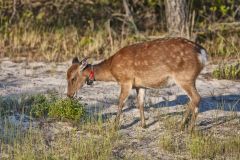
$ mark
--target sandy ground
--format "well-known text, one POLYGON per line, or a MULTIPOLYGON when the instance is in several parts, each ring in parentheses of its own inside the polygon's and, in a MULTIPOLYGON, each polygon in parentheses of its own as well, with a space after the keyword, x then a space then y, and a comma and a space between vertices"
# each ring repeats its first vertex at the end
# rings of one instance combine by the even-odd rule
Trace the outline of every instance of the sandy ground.
MULTIPOLYGON (((146 91, 145 104, 145 114, 148 129, 140 129, 139 112, 135 106, 136 102, 135 97, 136 93, 135 90, 132 91, 121 118, 121 128, 119 132, 125 137, 122 141, 123 145, 118 147, 113 151, 116 157, 122 158, 127 154, 137 154, 142 155, 147 159, 175 159, 173 155, 160 152, 157 143, 158 138, 164 131, 163 122, 159 120, 159 117, 179 115, 184 109, 183 105, 189 100, 183 91, 174 84, 172 87, 155 90, 150 89, 146 91), (142 138, 140 138, 136 133, 140 133, 142 138)), ((0 96, 6 97, 11 96, 19 96, 25 94, 33 94, 50 90, 56 90, 62 98, 66 96, 66 69, 70 66, 71 62, 59 63, 54 63, 32 62, 27 65, 25 62, 19 63, 15 63, 6 58, 0 60, 0 96)), ((233 122, 235 127, 231 129, 229 124, 231 120, 225 120, 234 113, 240 116, 240 81, 219 80, 208 78, 205 75, 210 72, 216 66, 208 65, 203 71, 199 77, 196 84, 198 90, 202 98, 200 106, 200 113, 197 120, 197 129, 213 129, 222 134, 227 134, 231 132, 236 134, 240 134, 240 126, 239 121, 233 122)), ((94 114, 101 114, 103 117, 114 118, 116 114, 119 91, 119 86, 114 82, 96 82, 91 86, 85 85, 78 93, 82 101, 87 104, 87 110, 94 114)))

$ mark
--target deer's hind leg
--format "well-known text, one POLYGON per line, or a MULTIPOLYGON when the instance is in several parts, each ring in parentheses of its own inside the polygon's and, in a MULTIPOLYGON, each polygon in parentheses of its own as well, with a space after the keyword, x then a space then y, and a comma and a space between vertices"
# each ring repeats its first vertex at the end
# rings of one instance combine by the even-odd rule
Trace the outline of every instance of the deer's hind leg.
POLYGON ((190 102, 189 102, 187 107, 186 110, 183 120, 181 124, 181 128, 183 129, 188 121, 190 117, 190 113, 192 115, 191 117, 190 126, 190 130, 191 132, 194 128, 196 119, 198 112, 199 104, 200 100, 200 96, 196 89, 195 85, 195 81, 181 81, 183 82, 178 82, 178 83, 180 86, 187 94, 190 99, 190 102))

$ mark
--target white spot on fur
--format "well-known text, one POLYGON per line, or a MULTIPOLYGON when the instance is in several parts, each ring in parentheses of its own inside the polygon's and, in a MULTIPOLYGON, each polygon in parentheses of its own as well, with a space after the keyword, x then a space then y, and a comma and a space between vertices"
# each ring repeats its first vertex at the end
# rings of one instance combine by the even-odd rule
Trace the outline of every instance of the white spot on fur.
POLYGON ((206 65, 207 61, 207 52, 203 49, 201 49, 200 51, 200 55, 199 53, 198 58, 201 64, 206 65))

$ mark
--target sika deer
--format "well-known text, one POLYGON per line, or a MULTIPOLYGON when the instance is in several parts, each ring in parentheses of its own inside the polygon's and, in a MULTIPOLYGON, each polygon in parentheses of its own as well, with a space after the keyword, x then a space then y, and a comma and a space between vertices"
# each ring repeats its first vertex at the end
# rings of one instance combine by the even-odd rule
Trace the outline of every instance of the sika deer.
POLYGON ((190 99, 190 102, 186 110, 184 118, 181 124, 182 127, 184 127, 191 115, 191 123, 190 130, 192 130, 194 126, 198 111, 198 107, 200 100, 200 96, 195 87, 195 82, 197 77, 207 62, 206 50, 198 44, 183 38, 171 38, 167 39, 159 39, 127 46, 121 49, 115 54, 109 58, 98 64, 94 65, 87 64, 85 58, 83 61, 79 62, 77 58, 73 58, 72 65, 67 72, 68 88, 67 95, 72 98, 76 92, 84 85, 86 81, 90 84, 93 80, 100 81, 117 81, 121 87, 121 91, 119 99, 118 110, 115 120, 116 124, 119 125, 120 116, 122 109, 131 89, 136 89, 137 95, 138 107, 140 110, 141 123, 142 127, 146 126, 144 115, 144 99, 145 89, 150 88, 159 88, 164 85, 165 85, 168 79, 173 79, 177 85, 185 91, 190 99))

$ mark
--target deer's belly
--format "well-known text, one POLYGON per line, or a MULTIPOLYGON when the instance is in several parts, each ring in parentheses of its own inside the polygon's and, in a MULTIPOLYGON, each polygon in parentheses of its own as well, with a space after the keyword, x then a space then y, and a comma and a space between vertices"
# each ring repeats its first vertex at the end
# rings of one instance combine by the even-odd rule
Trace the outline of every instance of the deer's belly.
POLYGON ((134 81, 134 85, 133 85, 134 87, 151 88, 161 88, 171 86, 171 85, 175 83, 174 82, 171 78, 167 77, 159 77, 155 78, 151 77, 135 77, 134 81))

